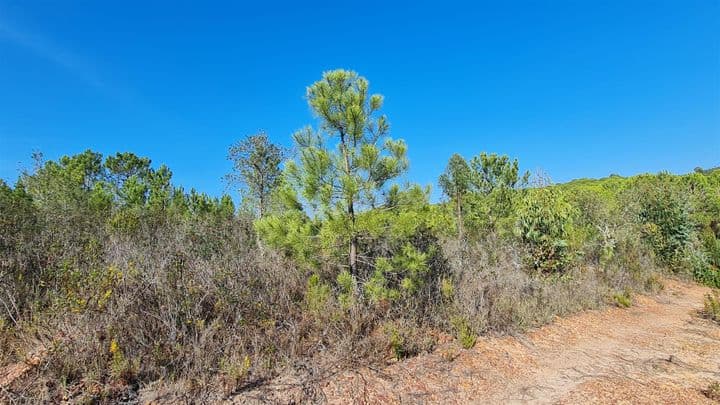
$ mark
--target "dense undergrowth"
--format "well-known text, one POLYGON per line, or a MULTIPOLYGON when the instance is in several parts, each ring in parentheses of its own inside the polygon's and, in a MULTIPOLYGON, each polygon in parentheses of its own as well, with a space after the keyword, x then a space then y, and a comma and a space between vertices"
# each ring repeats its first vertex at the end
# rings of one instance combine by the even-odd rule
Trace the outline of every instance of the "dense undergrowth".
POLYGON ((518 164, 504 156, 481 154, 469 161, 454 155, 439 182, 449 201, 431 205, 429 189, 393 181, 407 166, 404 143, 388 139, 385 117, 372 118, 383 102, 380 96, 366 96, 367 83, 350 72, 331 72, 308 90, 308 98, 321 120, 317 131, 308 128, 295 135, 296 157, 279 169, 281 151, 261 135, 233 150, 246 190, 243 207, 236 208, 229 197, 216 198, 172 186, 170 170, 128 152, 104 157, 91 151, 45 163, 41 159, 12 186, 0 185, 0 364, 16 363, 41 344, 51 350, 23 382, 7 387, 2 394, 5 401, 113 400, 131 388, 155 382, 181 385, 190 396, 227 395, 268 381, 282 371, 331 363, 348 367, 410 356, 432 349, 440 332, 452 334, 463 347, 471 347, 479 334, 511 332, 549 322, 553 317, 607 304, 631 305, 633 294, 661 289, 660 274, 684 275, 720 289, 720 170, 701 171, 681 176, 666 174, 575 181, 558 185, 518 172, 518 164), (258 161, 277 164, 254 174, 258 161))

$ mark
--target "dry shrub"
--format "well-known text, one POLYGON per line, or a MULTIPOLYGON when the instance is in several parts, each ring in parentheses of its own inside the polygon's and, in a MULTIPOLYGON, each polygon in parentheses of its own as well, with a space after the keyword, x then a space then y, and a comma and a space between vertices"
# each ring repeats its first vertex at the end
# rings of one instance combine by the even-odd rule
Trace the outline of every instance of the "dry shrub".
POLYGON ((415 356, 421 353, 428 352, 432 350, 436 342, 432 335, 427 328, 423 328, 412 322, 406 319, 385 322, 382 328, 390 354, 397 360, 415 356))
MULTIPOLYGON (((292 358, 307 352, 312 345, 308 340, 317 326, 307 322, 300 305, 306 277, 286 260, 269 251, 258 249, 241 222, 220 227, 216 224, 193 221, 179 223, 143 233, 134 238, 114 237, 106 246, 104 267, 120 274, 112 284, 99 292, 102 301, 89 301, 75 312, 63 301, 39 314, 33 328, 48 342, 56 341, 56 347, 45 360, 43 378, 23 389, 34 397, 63 398, 79 385, 87 386, 96 382, 104 387, 123 386, 158 380, 203 380, 194 385, 211 388, 219 375, 231 378, 235 389, 243 384, 271 377, 277 368, 292 358), (61 381, 44 394, 47 380, 61 381), (245 369, 236 371, 238 358, 245 369)), ((118 393, 100 392, 90 395, 94 399, 107 399, 118 393)))
MULTIPOLYGON (((630 264, 619 261, 605 266, 582 262, 566 270, 564 274, 548 275, 527 270, 523 260, 527 254, 524 247, 492 236, 473 244, 464 244, 455 240, 447 241, 444 246, 445 256, 449 258, 453 271, 454 283, 452 304, 449 310, 463 316, 475 330, 481 333, 494 332, 504 333, 523 330, 550 322, 553 318, 586 309, 596 308, 609 300, 613 294, 628 289, 646 292, 656 279, 655 266, 643 267, 648 263, 637 264, 638 268, 629 269, 630 264)), ((623 260, 635 260, 622 256, 623 260)))

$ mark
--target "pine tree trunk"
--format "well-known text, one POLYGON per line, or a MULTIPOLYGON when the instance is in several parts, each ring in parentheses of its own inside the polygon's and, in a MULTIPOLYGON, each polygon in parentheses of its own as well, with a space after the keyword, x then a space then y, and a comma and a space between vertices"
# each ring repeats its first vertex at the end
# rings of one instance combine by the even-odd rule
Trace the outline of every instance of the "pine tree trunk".
POLYGON ((348 212, 351 218, 352 226, 352 231, 350 243, 350 251, 349 260, 350 270, 351 274, 356 275, 357 273, 357 240, 355 234, 355 219, 354 206, 352 202, 350 202, 348 212))
POLYGON ((464 227, 462 211, 462 198, 459 194, 456 200, 456 212, 458 224, 458 226, 459 237, 462 241, 464 234, 464 227))
MULTIPOLYGON (((355 232, 355 222, 354 199, 354 195, 350 195, 347 202, 348 204, 348 211, 351 221, 351 226, 350 249, 349 260, 350 272, 353 276, 357 274, 357 259, 358 251, 357 240, 355 232)), ((345 164, 345 172, 347 175, 351 175, 351 170, 348 147, 344 131, 340 129, 340 137, 345 164)))

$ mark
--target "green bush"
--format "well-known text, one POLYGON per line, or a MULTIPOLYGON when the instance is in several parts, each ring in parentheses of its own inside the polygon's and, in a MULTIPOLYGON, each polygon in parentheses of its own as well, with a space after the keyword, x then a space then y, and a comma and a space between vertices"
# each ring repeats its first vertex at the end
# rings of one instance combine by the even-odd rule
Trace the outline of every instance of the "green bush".
POLYGON ((456 316, 451 321, 456 337, 464 348, 468 349, 472 348, 475 344, 477 339, 477 335, 475 333, 472 329, 468 322, 464 317, 456 316))
POLYGON ((629 308, 633 304, 632 297, 632 293, 629 289, 625 289, 624 291, 613 294, 613 299, 616 305, 621 308, 629 308))
POLYGON ((656 178, 651 178, 640 182, 638 189, 639 203, 639 220, 643 227, 643 236, 653 248, 657 256, 663 264, 667 265, 677 270, 681 269, 683 260, 686 256, 692 240, 693 224, 691 220, 689 202, 687 196, 688 192, 675 183, 674 179, 667 175, 663 175, 656 178))
POLYGON ((329 285, 323 282, 317 274, 313 274, 308 280, 307 285, 307 289, 305 295, 305 299, 308 310, 317 315, 323 314, 327 307, 327 305, 331 296, 331 290, 329 285))
POLYGON ((713 292, 706 294, 704 302, 704 309, 703 314, 708 318, 715 321, 720 322, 720 291, 714 290, 713 292))
POLYGON ((562 192, 556 188, 546 187, 538 189, 530 189, 521 201, 517 214, 516 233, 528 247, 530 252, 529 260, 531 268, 544 272, 555 272, 562 271, 571 260, 571 250, 569 242, 569 237, 573 223, 574 209, 566 200, 562 192))
POLYGON ((433 337, 429 335, 427 330, 420 328, 405 320, 400 320, 386 323, 383 327, 383 331, 387 339, 388 344, 394 358, 399 360, 432 350, 436 343, 433 337))

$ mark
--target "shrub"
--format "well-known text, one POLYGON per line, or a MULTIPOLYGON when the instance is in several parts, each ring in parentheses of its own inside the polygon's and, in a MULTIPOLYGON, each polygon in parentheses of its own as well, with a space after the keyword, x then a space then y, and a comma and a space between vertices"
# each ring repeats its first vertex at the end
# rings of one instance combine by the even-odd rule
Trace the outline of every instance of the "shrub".
POLYGON ((693 226, 690 216, 690 209, 688 201, 680 187, 675 184, 672 179, 666 175, 640 182, 638 190, 640 206, 638 216, 640 222, 643 226, 643 235, 652 247, 662 263, 677 269, 682 268, 681 263, 686 254, 691 241, 693 226))
POLYGON ((703 312, 706 317, 717 322, 720 322, 720 291, 716 290, 711 293, 706 294, 704 302, 704 310, 703 312))
POLYGON ((570 261, 570 249, 568 237, 572 226, 574 209, 565 199, 562 193, 557 189, 549 187, 529 190, 527 194, 522 200, 518 209, 516 231, 522 242, 526 244, 530 251, 529 261, 532 268, 544 272, 553 272, 562 271, 570 261))
POLYGON ((686 259, 687 265, 692 271, 694 279, 708 286, 715 288, 720 288, 720 268, 717 267, 709 262, 704 252, 693 249, 686 259))
POLYGON ((347 309, 355 303, 356 281, 354 277, 349 271, 345 270, 338 274, 336 280, 338 287, 339 291, 338 300, 342 308, 347 309))
POLYGON ((386 323, 383 327, 383 331, 387 339, 388 344, 394 358, 398 360, 417 355, 421 353, 430 351, 435 345, 435 339, 427 333, 428 331, 413 324, 407 320, 398 320, 386 323))
POLYGON ((308 310, 317 315, 322 314, 326 308, 331 295, 329 284, 323 282, 317 274, 313 274, 308 280, 307 285, 307 289, 305 294, 305 298, 308 310))
POLYGON ((624 291, 613 294, 613 299, 616 305, 621 308, 629 308, 633 304, 632 298, 632 294, 629 289, 625 289, 624 291))
POLYGON ((720 401, 720 382, 715 381, 709 384, 707 389, 703 391, 704 395, 711 400, 716 401, 720 401))
MULTIPOLYGON (((514 162, 489 156, 478 166, 486 177, 455 206, 430 204, 428 188, 390 186, 383 188, 385 200, 359 205, 354 220, 322 210, 333 207, 309 206, 298 193, 290 193, 281 185, 266 216, 255 222, 248 213, 235 213, 232 201, 171 187, 169 169, 151 169, 148 161, 124 154, 103 165, 100 155, 89 152, 40 165, 35 173, 24 175, 14 189, 0 182, 0 346, 13 349, 0 353, 2 364, 23 360, 21 354, 36 343, 22 341, 31 335, 53 349, 24 392, 2 393, 2 401, 27 397, 53 403, 78 390, 86 390, 87 401, 113 401, 118 393, 89 387, 190 381, 194 396, 220 382, 227 393, 262 383, 300 364, 316 377, 320 362, 357 366, 385 359, 388 349, 394 358, 405 358, 432 349, 439 329, 453 334, 464 348, 472 347, 480 333, 513 332, 549 322, 558 316, 613 302, 624 308, 632 303, 631 292, 657 291, 663 267, 691 271, 699 281, 717 286, 720 251, 716 198, 720 183, 697 173, 688 185, 673 176, 584 180, 568 185, 523 189, 514 162), (347 270, 348 247, 354 238, 359 257, 352 271, 347 270), (466 222, 468 231, 459 237, 454 220, 466 222)), ((706 315, 718 319, 718 292, 706 297, 706 315)), ((314 384, 314 376, 302 384, 314 384)))
POLYGON ((474 332, 465 318, 458 316, 453 318, 451 322, 454 329, 456 338, 459 340, 463 348, 468 349, 472 348, 475 344, 477 336, 474 332))

